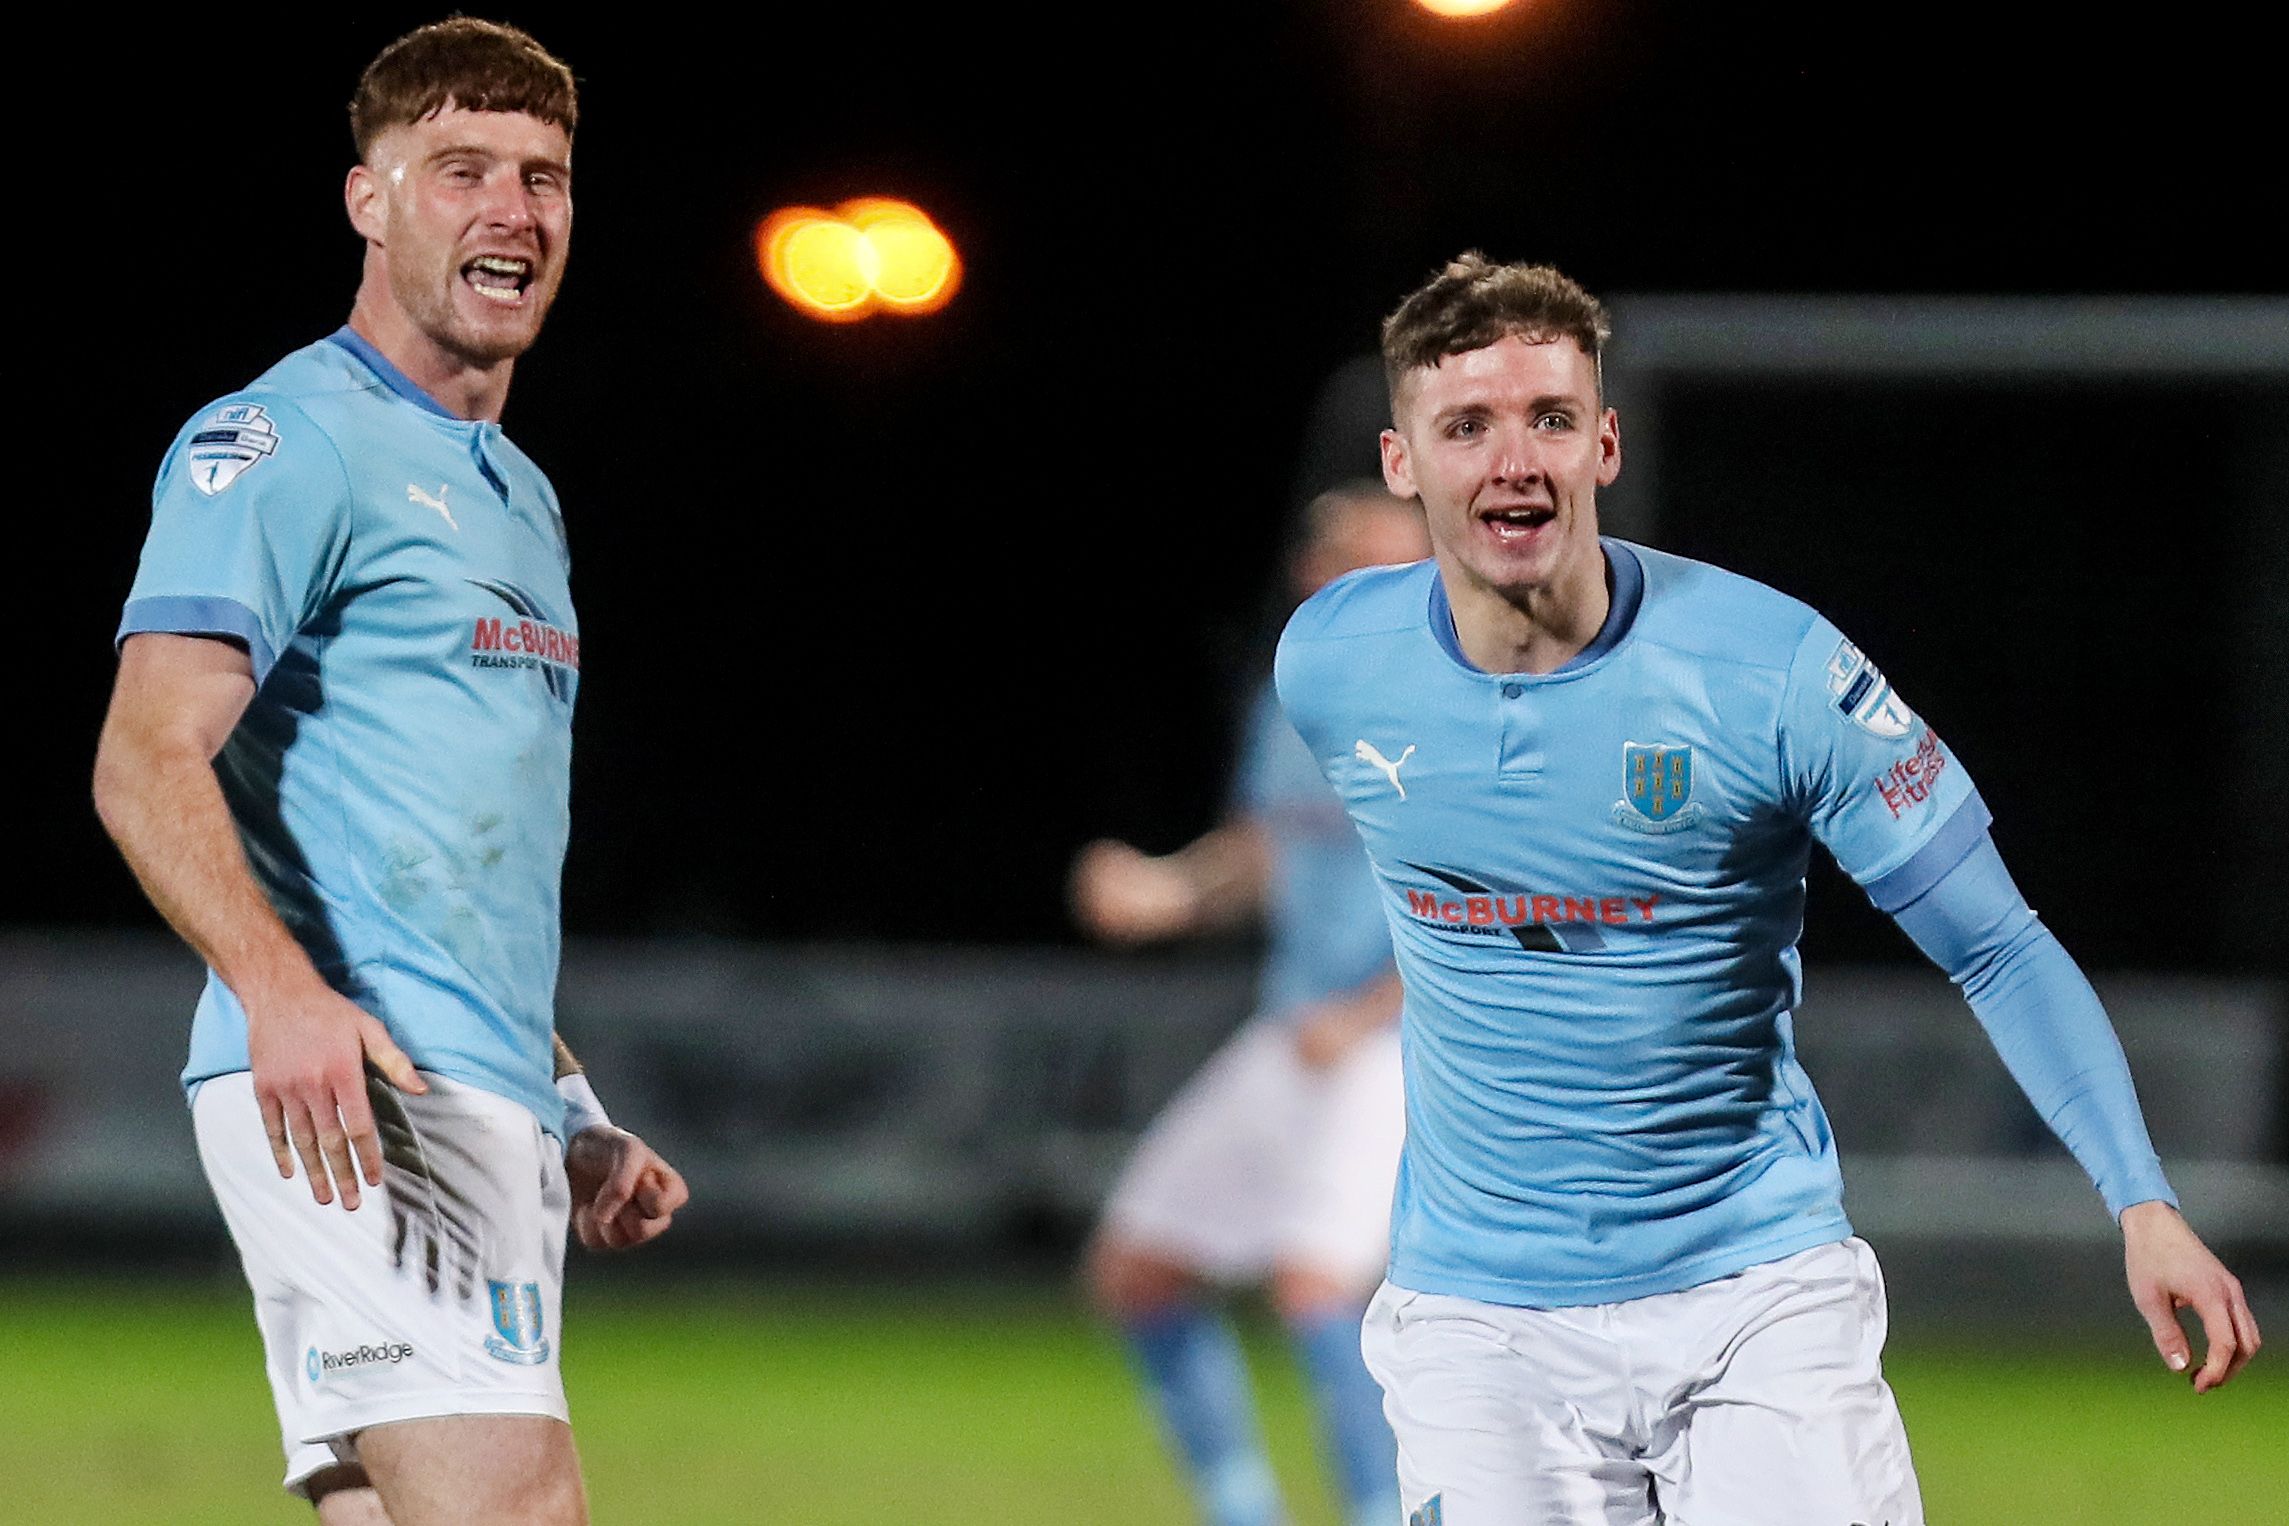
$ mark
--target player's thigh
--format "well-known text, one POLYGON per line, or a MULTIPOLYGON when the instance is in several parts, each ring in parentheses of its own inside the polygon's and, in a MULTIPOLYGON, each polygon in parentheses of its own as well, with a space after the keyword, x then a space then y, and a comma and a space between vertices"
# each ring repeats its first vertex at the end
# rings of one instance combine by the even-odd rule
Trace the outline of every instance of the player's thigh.
POLYGON ((1393 1191, 1404 1134, 1404 1098, 1398 1033, 1392 1028, 1365 1039, 1324 1072, 1315 1073, 1289 1171, 1295 1190, 1281 1211, 1278 1258, 1283 1267, 1314 1270, 1364 1296, 1379 1280, 1386 1260, 1393 1191))
POLYGON ((1611 1351, 1563 1319, 1547 1319, 1534 1331, 1533 1311, 1501 1309, 1467 1300, 1408 1292, 1385 1283, 1368 1306, 1362 1353, 1385 1395, 1385 1412, 1398 1442, 1400 1496, 1410 1519, 1442 1526, 1655 1526, 1649 1479, 1620 1436, 1629 1414, 1611 1351))
POLYGON ((560 1155, 527 1111, 506 1099, 432 1076, 430 1094, 410 1098, 378 1084, 371 1092, 385 1146, 384 1182, 355 1212, 313 1202, 306 1181, 277 1176, 248 1077, 243 1073, 202 1082, 192 1108, 199 1152, 252 1286, 293 1489, 324 1468, 359 1461, 352 1436, 372 1426, 447 1414, 566 1415, 557 1351, 567 1196, 560 1155))
POLYGON ((578 1459, 569 1425, 553 1418, 517 1415, 460 1415, 377 1425, 357 1434, 357 1450, 382 1499, 386 1499, 390 1526, 581 1526, 588 1518, 578 1459))
POLYGON ((1253 1278, 1270 1268, 1285 1205, 1293 1195, 1291 1155, 1308 1080, 1286 1032, 1259 1021, 1241 1030, 1189 1081, 1147 1129, 1108 1197, 1099 1230, 1100 1237, 1155 1254, 1223 1281, 1253 1278))
POLYGON ((1887 1321, 1881 1275, 1870 1247, 1856 1238, 1799 1254, 1734 1279, 1741 1310, 1737 1331, 1713 1358, 1711 1376, 1693 1391, 1670 1441, 1650 1457, 1666 1519, 1681 1526, 1923 1526, 1922 1506, 1902 1420, 1880 1366, 1887 1321))

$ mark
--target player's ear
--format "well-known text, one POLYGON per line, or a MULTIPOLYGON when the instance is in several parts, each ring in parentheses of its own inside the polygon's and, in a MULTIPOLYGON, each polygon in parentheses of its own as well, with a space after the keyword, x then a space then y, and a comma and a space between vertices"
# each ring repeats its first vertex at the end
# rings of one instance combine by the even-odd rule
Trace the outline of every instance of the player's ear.
POLYGON ((1388 490, 1396 497, 1411 499, 1419 494, 1412 476, 1405 437, 1396 429, 1388 428, 1380 432, 1379 443, 1383 477, 1388 490))
POLYGON ((353 229, 369 242, 382 244, 386 230, 385 200, 380 177, 367 165, 361 162, 349 170, 344 192, 346 209, 353 229))
POLYGON ((1606 408, 1601 416, 1599 431, 1599 443, 1600 459, 1597 480, 1599 486, 1610 486, 1618 477, 1622 460, 1618 415, 1612 408, 1606 408))

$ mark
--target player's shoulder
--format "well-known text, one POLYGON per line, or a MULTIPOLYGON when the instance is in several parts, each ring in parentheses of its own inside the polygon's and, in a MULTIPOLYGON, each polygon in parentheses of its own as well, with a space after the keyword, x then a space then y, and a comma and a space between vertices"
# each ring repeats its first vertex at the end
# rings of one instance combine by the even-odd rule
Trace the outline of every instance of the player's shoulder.
POLYGON ((1282 646, 1384 636, 1421 629, 1426 619, 1431 580, 1436 577, 1436 562, 1425 560, 1417 563, 1362 568, 1337 578, 1305 600, 1291 616, 1281 638, 1282 646))
POLYGON ((345 351, 331 341, 322 340, 287 354, 249 383, 213 399, 192 414, 179 432, 179 442, 203 434, 231 434, 248 450, 276 445, 275 435, 287 425, 325 433, 339 424, 342 402, 371 390, 372 380, 345 351))
POLYGON ((1791 668, 1809 633, 1824 622, 1818 611, 1803 601, 1757 580, 1710 563, 1627 542, 1619 542, 1636 557, 1644 577, 1644 595, 1634 634, 1642 639, 1697 657, 1774 670, 1791 668))
POLYGON ((331 482, 343 475, 340 441, 347 422, 342 401, 360 395, 367 387, 350 356, 324 340, 288 354, 248 384, 207 401, 180 427, 159 468, 160 488, 179 476, 208 497, 224 491, 251 473, 255 482, 294 482, 305 487, 319 480, 331 482))

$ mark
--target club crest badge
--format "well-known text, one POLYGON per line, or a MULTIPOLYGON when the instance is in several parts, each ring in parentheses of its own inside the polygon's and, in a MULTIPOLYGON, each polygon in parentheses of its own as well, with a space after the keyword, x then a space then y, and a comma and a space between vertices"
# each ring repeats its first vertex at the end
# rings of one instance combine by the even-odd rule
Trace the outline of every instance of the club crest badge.
POLYGON ((1694 748, 1672 743, 1641 744, 1626 741, 1623 748, 1623 797, 1615 802, 1611 810, 1616 822, 1637 831, 1660 834, 1681 830, 1699 820, 1705 811, 1692 797, 1694 785, 1694 748))
POLYGON ((531 1365, 546 1361, 550 1352, 549 1342, 544 1338, 542 1306, 537 1282, 505 1282, 487 1279, 494 1333, 483 1342, 488 1354, 504 1362, 531 1365))
POLYGON ((1408 1526, 1443 1526, 1443 1494, 1435 1495, 1408 1516, 1408 1526))
POLYGON ((204 495, 212 496, 231 486, 243 473, 275 454, 280 437, 262 405, 233 403, 218 410, 193 433, 186 445, 191 483, 204 495))
POLYGON ((1826 665, 1827 685, 1838 712, 1848 717, 1856 726, 1880 738, 1895 739, 1906 736, 1915 723, 1914 715, 1877 668, 1849 640, 1841 640, 1826 665))

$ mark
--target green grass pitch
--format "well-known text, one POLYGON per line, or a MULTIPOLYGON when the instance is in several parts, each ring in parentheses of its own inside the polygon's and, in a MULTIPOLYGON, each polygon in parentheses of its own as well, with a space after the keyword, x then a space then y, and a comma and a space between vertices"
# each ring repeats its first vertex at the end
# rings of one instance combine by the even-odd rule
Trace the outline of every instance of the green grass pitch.
MULTIPOLYGON (((1113 1343, 1053 1289, 773 1290, 622 1278, 584 1292, 575 1276, 565 1365, 598 1522, 650 1526, 785 1522, 825 1526, 1184 1526, 1191 1518, 1113 1343)), ((245 1296, 232 1284, 62 1283, 49 1278, 0 1284, 0 1520, 66 1526, 308 1523, 311 1513, 274 1489, 280 1459, 245 1296)), ((2197 1398, 2153 1362, 2129 1313, 2107 1351, 1895 1343, 1889 1369, 1908 1421, 1934 1526, 2144 1526, 2177 1520, 2229 1526, 2281 1523, 2289 1490, 2289 1376, 2269 1357, 2223 1393, 2197 1398)), ((1333 1526, 1335 1515, 1317 1485, 1308 1415, 1294 1371, 1258 1323, 1251 1344, 1265 1388, 1267 1422, 1300 1526, 1333 1526)))

